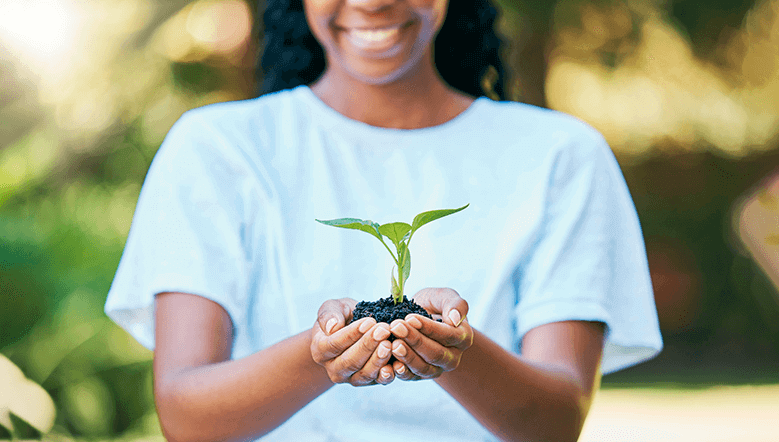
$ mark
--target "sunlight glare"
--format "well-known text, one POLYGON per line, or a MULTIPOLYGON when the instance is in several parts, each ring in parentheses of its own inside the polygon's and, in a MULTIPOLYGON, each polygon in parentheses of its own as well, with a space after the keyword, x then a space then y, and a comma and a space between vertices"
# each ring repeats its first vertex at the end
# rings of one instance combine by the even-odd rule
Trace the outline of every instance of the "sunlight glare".
POLYGON ((73 0, 41 0, 34 2, 23 0, 5 0, 0 3, 0 41, 23 62, 29 63, 34 70, 55 68, 74 51, 82 22, 82 14, 73 0))

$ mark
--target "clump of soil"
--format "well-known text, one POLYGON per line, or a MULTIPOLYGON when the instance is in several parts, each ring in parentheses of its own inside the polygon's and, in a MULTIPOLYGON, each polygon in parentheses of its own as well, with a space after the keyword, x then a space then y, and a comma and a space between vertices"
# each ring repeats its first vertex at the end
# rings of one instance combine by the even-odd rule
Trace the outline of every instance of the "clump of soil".
POLYGON ((362 301, 358 303, 353 311, 353 317, 350 323, 365 317, 372 317, 378 322, 384 322, 389 324, 396 319, 404 319, 409 314, 415 313, 426 317, 432 319, 432 316, 413 300, 409 300, 404 294, 403 302, 395 304, 391 296, 374 301, 362 301))
MULTIPOLYGON (((384 322, 388 324, 397 319, 404 319, 409 314, 415 313, 433 320, 431 315, 413 300, 409 300, 404 294, 403 302, 395 304, 392 296, 374 301, 361 301, 357 304, 352 313, 353 318, 350 323, 354 322, 365 317, 372 317, 378 322, 384 322)), ((388 364, 392 365, 396 359, 393 354, 389 360, 388 364)), ((391 334, 387 339, 391 342, 395 340, 395 336, 391 334)), ((441 318, 436 321, 442 322, 441 318)))

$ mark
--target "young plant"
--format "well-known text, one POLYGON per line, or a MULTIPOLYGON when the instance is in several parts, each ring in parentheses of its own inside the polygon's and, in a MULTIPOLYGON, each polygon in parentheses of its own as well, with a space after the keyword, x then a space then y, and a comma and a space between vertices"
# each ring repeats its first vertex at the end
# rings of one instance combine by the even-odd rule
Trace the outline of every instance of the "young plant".
POLYGON ((446 209, 429 211, 418 214, 410 225, 402 222, 396 222, 380 225, 370 220, 364 220, 353 218, 343 218, 331 220, 315 220, 323 224, 336 227, 363 231, 377 238, 384 246, 391 255, 396 265, 391 274, 391 293, 395 304, 403 302, 405 283, 409 276, 411 267, 411 258, 409 246, 413 234, 422 226, 432 221, 465 209, 469 204, 456 209, 446 209), (395 248, 395 254, 384 241, 384 237, 388 238, 393 244, 395 248), (394 273, 397 268, 397 279, 394 273))

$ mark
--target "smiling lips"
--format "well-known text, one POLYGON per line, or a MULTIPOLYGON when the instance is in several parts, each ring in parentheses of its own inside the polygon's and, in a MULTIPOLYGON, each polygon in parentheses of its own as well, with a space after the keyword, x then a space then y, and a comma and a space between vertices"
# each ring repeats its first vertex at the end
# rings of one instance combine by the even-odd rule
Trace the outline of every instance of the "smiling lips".
POLYGON ((379 29, 360 29, 354 28, 346 30, 346 34, 350 42, 355 46, 361 49, 372 51, 382 51, 390 49, 398 42, 400 34, 401 26, 396 26, 379 29))

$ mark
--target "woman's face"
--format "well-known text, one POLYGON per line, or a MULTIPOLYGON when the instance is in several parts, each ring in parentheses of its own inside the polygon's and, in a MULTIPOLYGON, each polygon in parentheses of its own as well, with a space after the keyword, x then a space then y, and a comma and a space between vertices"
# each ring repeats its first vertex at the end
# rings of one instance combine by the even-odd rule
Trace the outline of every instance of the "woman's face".
POLYGON ((327 61, 327 69, 348 75, 360 81, 372 84, 382 84, 395 81, 426 64, 432 68, 431 50, 435 36, 442 26, 448 5, 448 0, 303 0, 306 18, 312 33, 325 50, 327 61))

